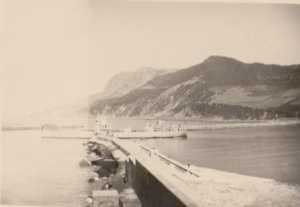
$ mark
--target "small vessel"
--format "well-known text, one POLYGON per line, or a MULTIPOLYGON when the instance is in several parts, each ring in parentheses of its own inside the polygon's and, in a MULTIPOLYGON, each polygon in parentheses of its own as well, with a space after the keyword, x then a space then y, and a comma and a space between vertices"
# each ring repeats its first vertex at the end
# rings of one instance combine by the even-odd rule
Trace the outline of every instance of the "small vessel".
POLYGON ((165 125, 162 121, 157 121, 154 123, 147 123, 147 124, 144 130, 138 131, 137 130, 133 131, 132 129, 128 128, 120 132, 118 132, 114 133, 114 136, 121 139, 129 139, 136 138, 134 139, 161 138, 177 138, 175 137, 187 138, 187 134, 182 125, 181 124, 169 126, 165 125))
POLYGON ((111 131, 111 127, 108 123, 106 118, 104 116, 100 116, 98 112, 96 119, 95 128, 94 132, 96 136, 103 135, 109 135, 110 131, 111 131))

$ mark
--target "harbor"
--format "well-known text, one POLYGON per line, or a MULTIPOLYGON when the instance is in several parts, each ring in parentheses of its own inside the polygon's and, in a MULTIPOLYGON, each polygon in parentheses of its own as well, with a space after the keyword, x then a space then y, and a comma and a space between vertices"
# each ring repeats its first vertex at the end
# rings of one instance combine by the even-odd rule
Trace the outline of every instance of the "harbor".
POLYGON ((95 167, 94 171, 98 174, 89 180, 94 185, 99 185, 89 195, 87 200, 91 206, 97 206, 100 201, 110 203, 114 203, 114 206, 151 206, 228 206, 283 206, 287 205, 296 206, 300 203, 300 190, 299 186, 290 186, 271 179, 261 178, 220 171, 196 166, 186 163, 184 164, 161 153, 157 149, 148 147, 144 144, 140 142, 134 142, 129 139, 137 139, 135 132, 128 132, 128 139, 124 139, 117 136, 119 133, 111 133, 107 130, 109 125, 104 119, 100 120, 98 116, 96 123, 95 136, 86 142, 88 155, 86 162, 90 165, 95 167))
POLYGON ((173 0, 164 1, 156 0, 26 0, 7 0, 3 5, 3 49, 3 98, 1 118, 0 157, 0 207, 28 206, 33 207, 300 207, 300 59, 299 46, 300 4, 293 0, 244 1, 236 0, 195 1, 173 0))
MULTIPOLYGON (((119 179, 124 178, 126 182, 123 187, 129 184, 131 193, 136 192, 131 196, 133 205, 123 205, 127 206, 156 206, 251 206, 297 206, 300 201, 299 186, 291 186, 273 181, 275 180, 240 175, 232 173, 228 173, 210 169, 197 167, 181 163, 170 158, 153 149, 127 141, 112 137, 106 137, 100 136, 98 141, 93 140, 94 144, 103 144, 112 148, 111 144, 118 149, 118 155, 116 160, 120 159, 122 164, 125 159, 125 175, 119 175, 119 179), (156 199, 150 199, 153 195, 156 199), (119 153, 123 153, 122 157, 119 153)), ((96 200, 106 196, 103 191, 96 193, 96 200)), ((108 185, 120 191, 121 189, 119 184, 115 188, 113 184, 108 185)), ((124 198, 123 192, 121 190, 119 197, 124 198)), ((117 193, 114 190, 116 198, 117 193)))
MULTIPOLYGON (((66 206, 78 205, 83 206, 96 206, 98 202, 114 203, 114 206, 130 206, 254 206, 299 206, 299 181, 297 175, 298 144, 297 133, 298 126, 291 125, 287 129, 287 126, 237 128, 194 131, 188 132, 187 138, 135 139, 120 139, 107 130, 103 130, 103 126, 95 127, 95 130, 78 132, 81 130, 70 131, 58 130, 50 132, 41 131, 27 131, 28 135, 33 137, 37 134, 41 143, 37 145, 35 139, 28 139, 26 144, 21 144, 28 147, 19 148, 14 146, 16 154, 4 152, 5 157, 12 159, 17 155, 21 155, 23 151, 30 155, 34 151, 28 144, 35 146, 42 151, 37 155, 27 157, 22 167, 27 184, 19 183, 22 179, 17 172, 8 169, 16 169, 7 162, 3 162, 6 170, 3 175, 6 180, 4 184, 4 201, 9 204, 17 204, 9 192, 16 190, 10 189, 8 185, 30 186, 29 180, 38 179, 43 174, 47 175, 46 170, 52 172, 47 179, 52 180, 53 184, 45 183, 45 178, 41 178, 42 185, 46 185, 50 192, 56 192, 50 187, 56 182, 58 186, 54 189, 66 191, 70 185, 69 194, 59 195, 59 190, 55 194, 50 193, 50 200, 46 199, 43 194, 27 195, 27 204, 66 206), (43 167, 36 171, 37 175, 35 179, 29 169, 39 162, 43 167), (240 147, 248 145, 252 149, 249 153, 240 147), (60 157, 49 161, 49 154, 60 157), (65 185, 71 180, 79 184, 76 188, 72 183, 65 185), (270 144, 269 150, 265 144, 265 140, 270 144), (238 163, 239 168, 234 168, 234 162, 238 163), (260 165, 267 162, 271 164, 266 166, 260 165), (252 166, 252 160, 256 160, 256 164, 252 166), (263 134, 267 138, 257 137, 263 134), (220 157, 218 151, 224 151, 220 157), (256 146, 248 144, 257 142, 256 146), (187 152, 178 149, 183 147, 187 152), (62 167, 56 168, 56 163, 62 167), (249 137, 241 134, 248 133, 249 137), (193 159, 188 159, 192 154, 193 159), (284 143, 277 146, 276 143, 284 143), (217 148, 211 148, 214 144, 217 148), (259 170, 254 166, 260 166, 259 170), (205 148, 208 143, 210 147, 205 148), (272 162, 274 167, 270 168, 272 162), (264 145, 264 149, 259 148, 264 145), (269 174, 274 172, 278 174, 269 174)), ((119 128, 118 132, 131 126, 134 131, 144 130, 140 120, 124 120, 124 124, 120 123, 121 119, 116 119, 118 124, 114 123, 109 128, 119 128)), ((18 134, 23 136, 25 132, 15 131, 17 132, 8 131, 7 134, 18 134)), ((19 158, 9 162, 18 163, 19 158)), ((21 186, 18 193, 24 193, 21 186)), ((147 121, 143 121, 143 125, 147 126, 147 121)), ((5 144, 8 140, 3 143, 8 148, 12 148, 5 144)), ((22 199, 22 195, 14 198, 22 199)))

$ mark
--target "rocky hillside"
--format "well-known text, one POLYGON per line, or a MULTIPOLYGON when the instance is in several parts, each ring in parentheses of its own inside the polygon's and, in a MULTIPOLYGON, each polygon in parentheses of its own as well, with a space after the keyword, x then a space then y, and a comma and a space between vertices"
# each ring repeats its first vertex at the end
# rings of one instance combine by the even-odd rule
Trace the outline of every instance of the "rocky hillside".
POLYGON ((131 91, 140 87, 150 80, 159 75, 166 73, 166 70, 157 69, 148 67, 144 67, 132 72, 123 72, 116 75, 111 78, 103 91, 104 92, 97 93, 90 96, 90 101, 93 102, 100 99, 106 99, 111 98, 120 97, 126 94, 130 91, 131 91))
POLYGON ((215 117, 247 119, 257 119, 281 117, 299 116, 300 112, 300 65, 291 65, 287 66, 275 65, 267 65, 259 63, 245 63, 231 58, 219 56, 211 56, 201 63, 193 66, 170 73, 157 75, 145 82, 138 85, 130 90, 125 88, 125 92, 117 97, 112 97, 105 99, 94 99, 90 106, 90 113, 96 113, 97 112, 122 116, 180 116, 215 117))

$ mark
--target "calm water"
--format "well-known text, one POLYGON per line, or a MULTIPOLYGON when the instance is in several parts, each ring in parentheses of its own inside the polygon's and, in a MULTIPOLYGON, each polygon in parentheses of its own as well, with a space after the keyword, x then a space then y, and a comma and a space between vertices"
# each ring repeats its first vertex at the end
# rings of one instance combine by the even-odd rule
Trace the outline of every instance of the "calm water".
POLYGON ((190 163, 195 165, 243 174, 261 177, 272 178, 278 181, 294 184, 300 184, 300 126, 274 126, 272 127, 256 127, 228 129, 208 130, 204 130, 200 132, 189 132, 187 140, 180 139, 164 140, 149 140, 144 142, 171 157, 185 163, 190 163))
MULTIPOLYGON (((278 126, 276 127, 260 127, 208 130, 188 133, 188 139, 162 139, 143 141, 149 145, 158 149, 169 156, 185 163, 244 174, 272 178, 281 181, 300 185, 300 126, 278 126)), ((40 139, 39 131, 18 131, 14 132, 4 132, 1 151, 2 161, 1 171, 2 175, 2 203, 11 204, 32 204, 74 206, 78 206, 78 202, 86 195, 89 189, 87 184, 88 170, 79 168, 78 163, 85 153, 82 144, 83 140, 74 140, 40 139)), ((146 121, 121 119, 113 123, 117 127, 129 127, 142 128, 146 121)))
POLYGON ((39 131, 11 131, 3 133, 2 146, 1 152, 2 162, 1 170, 2 176, 2 203, 9 204, 42 205, 74 206, 78 206, 79 201, 87 194, 88 190, 87 177, 88 179, 88 170, 79 168, 78 162, 82 159, 85 153, 82 144, 83 140, 73 140, 41 139, 39 131))

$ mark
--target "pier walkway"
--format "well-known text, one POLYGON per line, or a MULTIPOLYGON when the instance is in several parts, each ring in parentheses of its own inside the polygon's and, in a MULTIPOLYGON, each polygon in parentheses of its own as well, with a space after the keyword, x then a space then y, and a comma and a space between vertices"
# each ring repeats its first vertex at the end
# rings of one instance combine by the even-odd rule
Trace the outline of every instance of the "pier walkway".
POLYGON ((260 178, 219 171, 211 169, 188 166, 171 159, 160 153, 156 150, 151 149, 128 140, 121 140, 116 138, 106 137, 105 139, 110 141, 116 145, 124 152, 128 155, 129 159, 134 163, 138 162, 177 198, 186 206, 194 207, 199 206, 203 207, 210 206, 214 207, 219 206, 225 207, 254 206, 274 207, 278 206, 300 206, 300 186, 295 186, 279 183, 271 179, 260 178))

